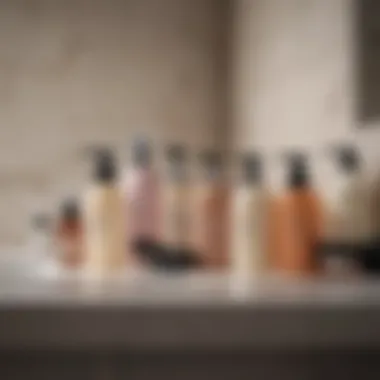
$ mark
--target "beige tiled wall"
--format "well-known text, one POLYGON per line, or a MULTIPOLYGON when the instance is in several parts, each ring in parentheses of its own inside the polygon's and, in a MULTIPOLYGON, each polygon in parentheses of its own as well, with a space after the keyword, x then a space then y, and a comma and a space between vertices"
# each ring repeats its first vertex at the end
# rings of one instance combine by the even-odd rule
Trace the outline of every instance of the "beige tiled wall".
POLYGON ((0 5, 0 242, 17 241, 25 237, 30 210, 42 204, 49 208, 60 196, 80 188, 86 174, 81 151, 85 145, 100 142, 110 143, 124 157, 129 137, 138 130, 148 132, 156 142, 183 141, 191 145, 204 144, 223 144, 225 124, 223 101, 225 77, 221 63, 225 59, 224 16, 224 1, 207 0, 4 0, 0 5))
POLYGON ((329 191, 334 184, 334 175, 331 171, 331 160, 323 153, 326 146, 332 142, 347 140, 354 140, 358 142, 369 164, 370 170, 378 166, 380 156, 378 146, 380 142, 380 131, 375 129, 359 129, 354 116, 355 95, 354 78, 355 68, 354 23, 353 0, 238 0, 234 21, 235 83, 234 142, 237 148, 259 146, 272 158, 269 162, 269 173, 275 187, 282 176, 282 163, 276 154, 283 149, 295 146, 308 149, 311 153, 317 181, 323 191, 329 191))

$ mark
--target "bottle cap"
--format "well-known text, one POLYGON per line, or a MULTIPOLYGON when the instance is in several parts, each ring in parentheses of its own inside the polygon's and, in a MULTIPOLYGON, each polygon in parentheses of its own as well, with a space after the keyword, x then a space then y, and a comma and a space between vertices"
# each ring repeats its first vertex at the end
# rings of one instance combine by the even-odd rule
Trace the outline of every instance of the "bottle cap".
POLYGON ((263 164, 261 155, 255 152, 249 152, 251 153, 246 153, 242 155, 241 159, 242 175, 244 181, 251 184, 260 184, 263 179, 263 164))
POLYGON ((63 220, 77 220, 80 216, 80 208, 78 203, 76 199, 72 198, 68 198, 63 201, 60 208, 60 214, 63 220))
POLYGON ((337 155, 337 160, 339 167, 345 171, 350 172, 352 172, 359 169, 360 167, 360 156, 358 151, 354 146, 350 145, 345 145, 347 146, 342 146, 335 149, 336 157, 337 155))
POLYGON ((185 162, 186 158, 186 150, 184 146, 179 144, 172 144, 174 145, 169 145, 166 152, 169 162, 174 163, 181 163, 185 162))
POLYGON ((167 147, 166 154, 169 165, 168 169, 170 177, 175 180, 183 180, 186 176, 186 166, 187 156, 185 147, 181 145, 177 144, 178 145, 170 145, 167 147))
POLYGON ((288 184, 290 188, 298 188, 307 187, 310 183, 310 176, 307 155, 299 152, 291 152, 286 155, 286 159, 289 166, 288 177, 288 184))
POLYGON ((152 161, 153 155, 152 148, 147 139, 143 138, 137 138, 133 141, 132 146, 132 162, 138 166, 145 167, 150 165, 152 161))
POLYGON ((206 178, 211 180, 215 179, 220 178, 223 164, 222 163, 222 157, 221 153, 214 150, 209 149, 204 151, 200 153, 199 158, 203 168, 205 169, 205 172, 206 178))
POLYGON ((94 167, 94 177, 97 181, 104 182, 111 182, 115 180, 117 175, 116 164, 115 159, 112 153, 109 149, 102 148, 95 152, 94 167))

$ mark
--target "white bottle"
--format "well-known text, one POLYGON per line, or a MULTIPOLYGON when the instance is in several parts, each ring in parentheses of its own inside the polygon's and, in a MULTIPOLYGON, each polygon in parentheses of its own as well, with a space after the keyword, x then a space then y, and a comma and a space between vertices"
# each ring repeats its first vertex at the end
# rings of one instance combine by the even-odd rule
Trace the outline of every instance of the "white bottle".
POLYGON ((111 152, 105 150, 96 153, 93 177, 93 182, 85 197, 84 204, 85 240, 85 265, 86 269, 90 275, 99 276, 117 273, 121 272, 125 269, 127 250, 125 235, 125 217, 123 195, 117 184, 117 173, 115 160, 111 152))
POLYGON ((256 154, 247 154, 242 159, 241 165, 242 169, 242 180, 239 182, 234 191, 232 205, 231 248, 231 257, 232 273, 234 278, 249 279, 258 276, 263 270, 266 264, 266 216, 269 198, 263 183, 262 163, 260 157, 256 154))
POLYGON ((326 262, 327 270, 335 272, 345 272, 354 270, 358 263, 361 249, 370 242, 372 233, 370 204, 371 198, 370 190, 367 182, 361 169, 361 161, 358 153, 354 147, 348 146, 344 146, 336 150, 337 156, 337 166, 339 170, 339 174, 337 186, 335 190, 329 197, 326 203, 326 213, 325 240, 331 245, 337 247, 338 252, 333 252, 326 262))

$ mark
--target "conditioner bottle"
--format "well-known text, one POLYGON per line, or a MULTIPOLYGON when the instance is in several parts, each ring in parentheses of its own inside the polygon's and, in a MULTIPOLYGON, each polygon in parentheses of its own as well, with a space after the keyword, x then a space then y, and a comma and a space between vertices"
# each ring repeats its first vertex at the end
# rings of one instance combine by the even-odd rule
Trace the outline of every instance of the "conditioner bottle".
POLYGON ((84 206, 86 245, 86 268, 90 275, 101 276, 120 272, 125 269, 126 259, 126 247, 125 230, 126 230, 123 197, 117 182, 117 171, 115 159, 111 151, 102 149, 95 154, 93 175, 90 187, 85 195, 84 206))
POLYGON ((231 258, 232 270, 235 275, 241 277, 249 277, 259 275, 267 265, 266 248, 266 234, 267 212, 269 197, 263 182, 263 170, 261 157, 257 154, 245 154, 240 161, 240 177, 233 195, 232 214, 231 220, 232 224, 231 230, 232 234, 231 243, 231 258))

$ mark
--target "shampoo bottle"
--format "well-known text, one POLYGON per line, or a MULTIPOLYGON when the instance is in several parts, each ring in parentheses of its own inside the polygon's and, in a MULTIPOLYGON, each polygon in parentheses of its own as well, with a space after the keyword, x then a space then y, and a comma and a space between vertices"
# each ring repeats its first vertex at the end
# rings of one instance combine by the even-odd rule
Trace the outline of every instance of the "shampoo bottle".
POLYGON ((172 145, 168 147, 166 154, 166 178, 162 194, 162 242, 164 247, 174 255, 181 253, 190 249, 189 227, 190 223, 191 195, 191 190, 189 186, 188 160, 185 148, 181 145, 172 145))
POLYGON ((153 163, 153 153, 152 148, 148 141, 144 139, 139 139, 134 141, 132 148, 132 166, 128 168, 125 174, 124 182, 123 186, 126 200, 126 209, 127 219, 131 221, 127 233, 130 244, 133 250, 137 250, 141 247, 152 247, 158 242, 159 232, 159 209, 160 197, 158 176, 153 163))
POLYGON ((302 276, 307 276, 314 275, 319 269, 319 261, 317 255, 317 249, 321 235, 322 219, 322 210, 319 198, 312 185, 306 156, 302 154, 298 154, 292 153, 286 160, 288 164, 287 187, 283 196, 278 199, 275 224, 275 233, 273 237, 276 241, 277 250, 275 254, 276 266, 279 271, 289 275, 302 276))
POLYGON ((338 178, 336 191, 327 199, 326 204, 324 238, 330 250, 325 258, 325 269, 329 272, 345 274, 357 272, 359 268, 359 263, 361 259, 361 253, 371 241, 370 195, 369 190, 361 169, 361 161, 358 151, 352 146, 343 146, 334 149, 335 162, 338 170, 337 174, 338 178))
POLYGON ((222 157, 220 153, 212 150, 206 150, 200 154, 199 158, 201 173, 200 180, 195 184, 193 194, 193 206, 191 210, 192 220, 191 224, 194 240, 194 249, 199 254, 204 265, 210 269, 220 269, 226 267, 228 256, 228 220, 227 216, 228 206, 228 191, 224 178, 222 157))
POLYGON ((95 154, 93 176, 91 186, 85 195, 84 206, 86 245, 86 268, 90 275, 99 276, 121 272, 125 269, 126 261, 126 242, 125 235, 126 229, 123 197, 122 192, 117 183, 117 171, 115 159, 112 153, 106 149, 102 149, 95 154))
POLYGON ((231 257, 232 271, 235 276, 250 278, 250 277, 260 275, 267 266, 267 249, 266 245, 267 237, 266 233, 268 204, 269 199, 268 194, 263 182, 263 174, 262 159, 257 153, 247 154, 242 156, 240 161, 240 173, 239 180, 234 190, 232 206, 231 230, 232 234, 231 241, 231 257))

